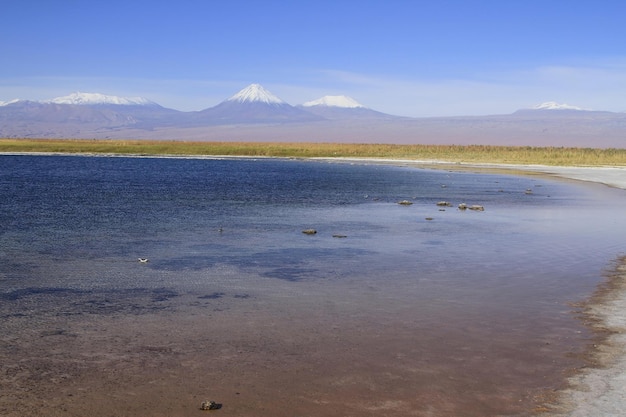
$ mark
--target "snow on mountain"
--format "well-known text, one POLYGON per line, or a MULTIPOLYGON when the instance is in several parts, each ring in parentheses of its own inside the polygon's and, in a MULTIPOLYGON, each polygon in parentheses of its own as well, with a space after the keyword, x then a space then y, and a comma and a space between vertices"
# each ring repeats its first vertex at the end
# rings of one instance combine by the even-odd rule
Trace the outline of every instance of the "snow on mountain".
POLYGON ((537 110, 586 110, 584 109, 579 107, 573 106, 566 104, 562 104, 552 101, 548 102, 545 102, 534 106, 532 109, 537 110))
POLYGON ((76 92, 66 96, 58 97, 48 101, 45 101, 45 103, 78 105, 136 105, 145 106, 143 105, 154 106, 158 104, 142 97, 122 97, 106 95, 98 93, 86 93, 76 92))
POLYGON ((257 102, 269 104, 287 104, 282 100, 274 95, 264 88, 259 84, 251 84, 237 93, 227 100, 242 103, 250 103, 257 102))
POLYGON ((329 120, 342 120, 346 121, 363 120, 390 120, 397 117, 367 108, 352 98, 344 95, 331 96, 329 95, 316 100, 310 101, 298 106, 300 108, 329 120))
POLYGON ((5 106, 16 103, 23 100, 17 99, 12 99, 14 100, 6 101, 0 101, 0 106, 5 106))
POLYGON ((349 108, 365 108, 365 107, 350 97, 343 95, 337 96, 325 96, 319 99, 311 101, 306 102, 301 106, 305 107, 324 106, 330 107, 349 108))

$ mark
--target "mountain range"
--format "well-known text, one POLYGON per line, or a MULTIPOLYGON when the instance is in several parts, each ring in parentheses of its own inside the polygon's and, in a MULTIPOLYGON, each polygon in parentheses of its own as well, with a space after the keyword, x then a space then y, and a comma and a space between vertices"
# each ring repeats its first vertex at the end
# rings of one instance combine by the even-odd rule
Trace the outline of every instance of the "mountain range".
POLYGON ((548 102, 506 115, 413 118, 390 115, 366 107, 348 96, 327 96, 295 106, 288 104, 258 84, 252 84, 215 106, 200 111, 184 112, 167 108, 142 97, 121 97, 92 93, 76 93, 46 101, 14 100, 0 103, 0 137, 35 138, 158 139, 240 141, 281 141, 386 143, 463 144, 485 144, 525 146, 570 146, 575 147, 626 148, 626 113, 619 113, 587 110, 571 105, 548 102))

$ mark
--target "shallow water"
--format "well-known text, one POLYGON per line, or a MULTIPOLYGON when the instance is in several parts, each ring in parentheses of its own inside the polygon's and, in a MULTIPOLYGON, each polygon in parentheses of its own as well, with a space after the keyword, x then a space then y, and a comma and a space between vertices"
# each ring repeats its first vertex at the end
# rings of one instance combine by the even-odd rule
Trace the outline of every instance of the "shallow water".
POLYGON ((247 160, 33 156, 0 156, 0 342, 2 415, 40 415, 28 402, 45 401, 48 415, 129 416, 192 415, 206 398, 223 403, 220 415, 337 415, 526 415, 564 382, 565 375, 584 364, 582 354, 594 336, 583 326, 570 303, 586 299, 602 279, 602 271, 624 248, 623 190, 536 177, 441 171, 401 167, 288 160, 247 160), (457 210, 461 202, 484 205, 485 212, 457 210), (308 227, 318 230, 314 236, 301 233, 308 227), (443 199, 453 207, 436 206, 443 199))

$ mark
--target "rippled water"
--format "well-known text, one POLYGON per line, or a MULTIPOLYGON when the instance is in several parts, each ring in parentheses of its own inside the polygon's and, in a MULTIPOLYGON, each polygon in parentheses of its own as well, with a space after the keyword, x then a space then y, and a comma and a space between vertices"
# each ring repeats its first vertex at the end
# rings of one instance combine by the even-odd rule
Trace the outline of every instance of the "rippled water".
MULTIPOLYGON (((571 303, 587 298, 602 279, 602 270, 625 249, 624 191, 532 176, 441 171, 409 167, 286 160, 179 159, 58 156, 0 156, 0 298, 4 329, 3 359, 11 361, 28 359, 27 348, 14 349, 30 324, 42 336, 51 325, 60 336, 81 323, 67 320, 95 323, 141 314, 163 324, 163 334, 179 327, 179 336, 138 336, 137 346, 165 344, 187 358, 210 354, 197 347, 187 351, 181 346, 192 343, 183 323, 207 309, 221 318, 208 327, 228 324, 227 346, 246 341, 252 355, 246 371, 277 357, 275 381, 251 388, 246 410, 238 392, 229 405, 240 415, 256 415, 260 393, 275 395, 273 415, 293 415, 296 411, 313 415, 401 415, 405 407, 419 414, 456 415, 463 408, 470 415, 522 414, 535 403, 542 388, 559 386, 568 368, 582 365, 578 356, 592 337, 572 312, 571 303), (462 203, 484 205, 485 211, 457 210, 462 203), (288 360, 302 353, 298 363, 311 365, 306 372, 288 360), (375 395, 380 401, 365 408, 362 399, 375 395), (294 404, 279 394, 287 391, 301 399, 294 404), (325 366, 309 364, 317 354, 323 356, 325 366), (330 366, 323 377, 313 370, 330 366), (315 236, 301 233, 308 228, 317 229, 315 236), (443 208, 435 203, 446 200, 453 206, 443 208), (297 381, 283 376, 303 373, 297 381), (314 402, 302 392, 316 392, 314 402)), ((102 346, 124 334, 109 323, 102 346)), ((224 367, 237 367, 222 353, 231 349, 221 346, 217 356, 224 367)), ((72 344, 87 338, 86 333, 76 332, 72 344)), ((21 384, 45 385, 51 382, 27 380, 21 384)), ((180 360, 165 367, 175 373, 180 360)), ((172 375, 169 385, 181 383, 172 375)), ((168 415, 184 412, 173 407, 168 415)))

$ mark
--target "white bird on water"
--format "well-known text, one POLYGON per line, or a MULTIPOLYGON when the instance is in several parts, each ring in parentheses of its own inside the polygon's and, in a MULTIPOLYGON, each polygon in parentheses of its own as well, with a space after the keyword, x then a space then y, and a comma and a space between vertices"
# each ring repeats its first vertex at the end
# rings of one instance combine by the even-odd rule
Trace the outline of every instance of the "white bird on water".
POLYGON ((138 258, 138 261, 141 263, 147 263, 148 261, 148 259, 146 258, 138 258))

